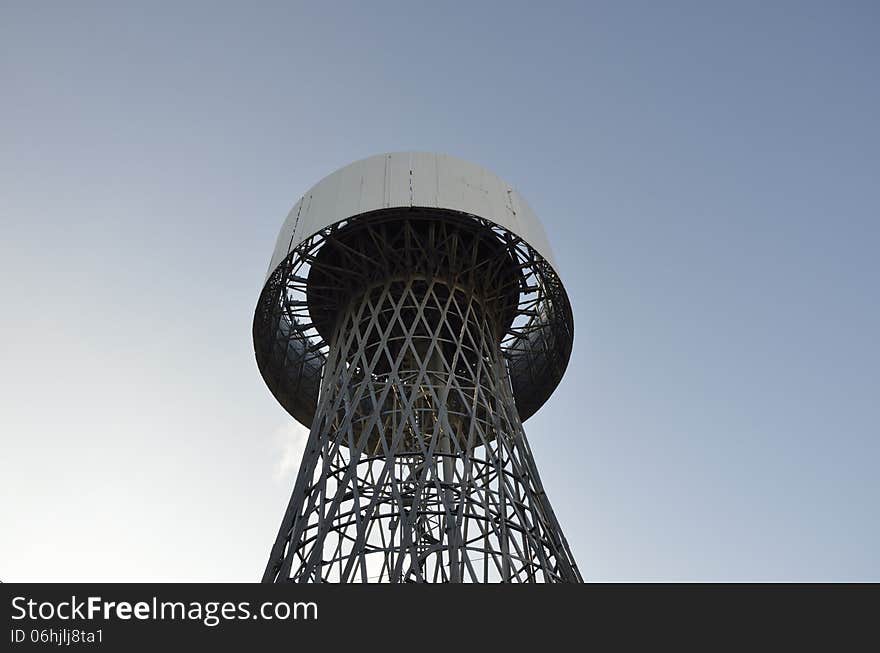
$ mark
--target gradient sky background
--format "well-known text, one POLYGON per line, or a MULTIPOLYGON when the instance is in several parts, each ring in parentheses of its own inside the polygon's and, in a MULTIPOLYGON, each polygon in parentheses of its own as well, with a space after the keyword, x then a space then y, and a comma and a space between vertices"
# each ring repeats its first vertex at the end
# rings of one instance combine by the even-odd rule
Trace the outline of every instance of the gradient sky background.
POLYGON ((584 575, 593 580, 880 580, 880 381, 880 126, 880 4, 865 2, 350 3, 0 2, 0 284, 0 580, 258 581, 292 488, 302 436, 265 387, 255 366, 250 333, 253 311, 278 230, 297 198, 321 177, 350 162, 386 150, 444 151, 486 166, 516 186, 543 219, 575 309, 576 342, 568 373, 550 402, 526 426, 543 480, 584 575))

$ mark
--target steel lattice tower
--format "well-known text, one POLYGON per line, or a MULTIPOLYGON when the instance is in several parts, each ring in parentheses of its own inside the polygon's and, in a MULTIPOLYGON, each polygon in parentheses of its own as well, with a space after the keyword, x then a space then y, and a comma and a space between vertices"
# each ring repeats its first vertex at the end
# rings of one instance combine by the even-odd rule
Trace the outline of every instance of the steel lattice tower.
POLYGON ((583 581, 542 486, 522 425, 547 399, 563 376, 572 347, 573 323, 569 300, 552 264, 550 250, 539 221, 521 197, 495 175, 473 164, 440 154, 402 153, 376 156, 347 166, 322 180, 295 205, 282 228, 255 315, 253 330, 256 359, 267 385, 289 414, 311 429, 298 477, 263 577, 264 582, 579 582, 583 581))

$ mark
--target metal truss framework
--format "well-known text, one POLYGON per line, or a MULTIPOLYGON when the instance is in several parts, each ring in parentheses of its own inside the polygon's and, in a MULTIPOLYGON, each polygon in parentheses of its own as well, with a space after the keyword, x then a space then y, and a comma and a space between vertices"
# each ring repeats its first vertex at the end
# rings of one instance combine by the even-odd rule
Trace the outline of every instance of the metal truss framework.
MULTIPOLYGON (((553 271, 521 240, 474 218, 420 210, 396 210, 355 218, 306 240, 277 271, 263 293, 254 326, 260 368, 279 400, 294 387, 308 387, 319 363, 320 387, 307 446, 294 489, 263 577, 264 582, 579 582, 583 581, 542 486, 521 422, 533 410, 515 386, 561 376, 571 348, 571 315, 567 300, 553 271)), ((287 407, 303 414, 305 403, 287 407)))

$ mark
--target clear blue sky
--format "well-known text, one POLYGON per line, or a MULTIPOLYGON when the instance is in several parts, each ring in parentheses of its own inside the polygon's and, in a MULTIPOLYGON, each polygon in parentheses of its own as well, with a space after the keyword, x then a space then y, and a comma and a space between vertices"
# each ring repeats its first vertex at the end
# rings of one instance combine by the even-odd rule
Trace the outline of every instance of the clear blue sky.
POLYGON ((574 306, 577 341, 568 373, 551 401, 526 426, 544 482, 584 575, 591 580, 880 580, 880 380, 880 182, 880 6, 873 2, 498 2, 217 3, 6 2, 0 7, 0 284, 0 580, 257 580, 292 488, 298 436, 262 382, 253 359, 249 325, 276 234, 289 208, 311 184, 346 163, 381 151, 443 151, 483 164, 514 184, 543 219, 574 306))

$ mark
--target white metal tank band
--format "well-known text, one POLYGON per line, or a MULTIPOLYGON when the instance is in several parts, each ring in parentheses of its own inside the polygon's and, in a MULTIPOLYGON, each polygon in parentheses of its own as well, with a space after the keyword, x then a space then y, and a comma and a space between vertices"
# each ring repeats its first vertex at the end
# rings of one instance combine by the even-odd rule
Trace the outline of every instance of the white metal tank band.
POLYGON ((380 209, 403 207, 443 208, 484 218, 519 236, 556 269, 551 249, 542 225, 528 204, 510 185, 483 167, 449 155, 417 152, 403 152, 376 155, 348 165, 327 176, 306 192, 289 213, 281 229, 267 273, 266 279, 300 242, 324 228, 347 218, 380 209))

